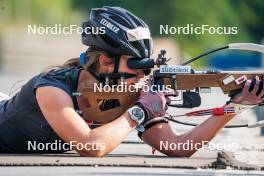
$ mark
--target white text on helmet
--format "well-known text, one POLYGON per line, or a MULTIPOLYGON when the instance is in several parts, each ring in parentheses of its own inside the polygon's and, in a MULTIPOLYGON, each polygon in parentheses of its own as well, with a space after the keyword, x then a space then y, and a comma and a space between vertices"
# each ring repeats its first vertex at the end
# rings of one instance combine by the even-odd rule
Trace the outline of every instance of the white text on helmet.
POLYGON ((120 29, 119 28, 115 26, 111 23, 105 19, 103 17, 100 22, 100 23, 108 28, 113 31, 113 32, 118 33, 118 32, 120 29))

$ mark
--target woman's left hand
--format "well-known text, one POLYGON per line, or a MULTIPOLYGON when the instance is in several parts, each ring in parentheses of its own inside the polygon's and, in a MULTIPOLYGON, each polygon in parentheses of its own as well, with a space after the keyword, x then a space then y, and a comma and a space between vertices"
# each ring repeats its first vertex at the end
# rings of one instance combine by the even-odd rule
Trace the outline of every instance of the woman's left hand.
POLYGON ((238 104, 250 105, 254 105, 262 103, 264 100, 264 76, 263 74, 261 78, 258 76, 251 80, 247 80, 243 88, 242 92, 235 96, 231 99, 231 102, 238 104))

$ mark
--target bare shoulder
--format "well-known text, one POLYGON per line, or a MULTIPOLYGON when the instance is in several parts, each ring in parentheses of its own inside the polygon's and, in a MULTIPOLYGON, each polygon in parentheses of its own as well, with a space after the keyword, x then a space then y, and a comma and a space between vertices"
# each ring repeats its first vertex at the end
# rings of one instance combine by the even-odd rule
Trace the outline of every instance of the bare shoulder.
POLYGON ((55 109, 53 108, 66 107, 64 106, 70 107, 68 106, 73 107, 73 105, 71 97, 63 90, 59 88, 51 86, 47 86, 43 87, 39 87, 36 91, 36 98, 39 105, 41 109, 50 108, 55 109))
POLYGON ((90 129, 83 119, 78 115, 74 109, 72 100, 70 96, 62 89, 50 86, 46 87, 41 87, 36 90, 36 97, 41 111, 43 115, 51 127, 55 132, 59 136, 66 142, 75 141, 83 141, 83 136, 88 136, 90 129))

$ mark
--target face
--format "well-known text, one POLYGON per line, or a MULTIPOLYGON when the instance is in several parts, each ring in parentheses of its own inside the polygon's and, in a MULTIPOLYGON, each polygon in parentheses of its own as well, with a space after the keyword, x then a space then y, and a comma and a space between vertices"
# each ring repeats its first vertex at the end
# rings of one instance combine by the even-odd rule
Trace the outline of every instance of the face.
POLYGON ((139 69, 132 69, 128 68, 127 64, 127 60, 130 58, 132 58, 132 56, 124 55, 122 55, 120 59, 119 72, 124 72, 134 74, 138 75, 137 76, 137 77, 126 79, 125 82, 129 85, 135 84, 135 83, 139 82, 140 79, 144 77, 144 71, 139 69))

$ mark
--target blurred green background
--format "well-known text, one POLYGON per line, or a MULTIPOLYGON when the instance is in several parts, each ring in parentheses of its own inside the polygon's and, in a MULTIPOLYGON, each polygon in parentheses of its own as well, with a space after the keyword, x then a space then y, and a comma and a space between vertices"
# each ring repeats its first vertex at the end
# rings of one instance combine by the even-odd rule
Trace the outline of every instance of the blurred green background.
POLYGON ((31 23, 46 25, 57 23, 68 24, 81 24, 82 21, 87 20, 90 9, 94 7, 101 7, 106 5, 113 6, 121 6, 131 11, 144 20, 149 25, 154 36, 159 36, 159 24, 165 24, 176 26, 185 26, 187 23, 197 25, 208 24, 214 26, 237 26, 239 33, 236 35, 174 35, 165 36, 175 39, 180 45, 184 51, 192 54, 197 54, 202 50, 217 46, 231 42, 251 42, 260 43, 264 35, 264 0, 210 0, 168 0, 164 1, 150 0, 109 0, 105 1, 99 0, 91 0, 87 1, 83 0, 6 0, 0 0, 0 25, 1 29, 10 25, 21 25, 31 23))

